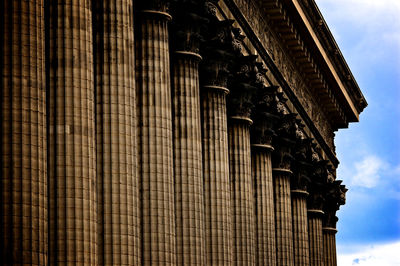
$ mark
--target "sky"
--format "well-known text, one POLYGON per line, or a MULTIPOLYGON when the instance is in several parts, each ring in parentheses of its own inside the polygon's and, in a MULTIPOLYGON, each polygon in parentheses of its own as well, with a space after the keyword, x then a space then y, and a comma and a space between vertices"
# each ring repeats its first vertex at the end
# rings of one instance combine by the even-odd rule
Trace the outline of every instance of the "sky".
POLYGON ((360 123, 351 123, 348 129, 340 129, 336 134, 337 157, 341 162, 338 169, 338 179, 343 179, 348 189, 346 203, 337 214, 339 218, 337 239, 338 261, 339 266, 361 265, 396 266, 400 265, 400 0, 316 0, 318 5, 369 105, 360 116, 360 123))

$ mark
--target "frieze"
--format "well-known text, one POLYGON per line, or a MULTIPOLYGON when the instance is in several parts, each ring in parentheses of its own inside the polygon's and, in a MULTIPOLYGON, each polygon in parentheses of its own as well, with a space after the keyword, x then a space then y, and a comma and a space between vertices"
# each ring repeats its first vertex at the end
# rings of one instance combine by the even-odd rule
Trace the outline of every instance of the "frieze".
POLYGON ((333 152, 335 151, 333 130, 325 113, 321 106, 317 102, 313 94, 305 83, 301 75, 288 55, 284 51, 278 37, 276 37, 267 22, 264 13, 261 12, 262 8, 257 5, 253 0, 233 0, 241 10, 243 14, 247 19, 253 30, 260 40, 282 74, 308 115, 312 120, 325 141, 333 152))

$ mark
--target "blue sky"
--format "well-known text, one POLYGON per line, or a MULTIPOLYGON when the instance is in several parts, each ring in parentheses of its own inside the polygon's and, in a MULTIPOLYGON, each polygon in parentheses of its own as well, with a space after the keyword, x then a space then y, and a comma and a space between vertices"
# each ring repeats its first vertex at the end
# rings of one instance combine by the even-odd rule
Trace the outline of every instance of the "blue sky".
POLYGON ((338 176, 348 186, 347 202, 338 213, 339 218, 337 240, 339 266, 356 265, 364 265, 394 266, 400 265, 400 104, 400 0, 316 0, 319 7, 369 104, 360 117, 360 122, 351 124, 348 129, 341 129, 336 135, 337 156, 341 162, 338 171, 338 176))

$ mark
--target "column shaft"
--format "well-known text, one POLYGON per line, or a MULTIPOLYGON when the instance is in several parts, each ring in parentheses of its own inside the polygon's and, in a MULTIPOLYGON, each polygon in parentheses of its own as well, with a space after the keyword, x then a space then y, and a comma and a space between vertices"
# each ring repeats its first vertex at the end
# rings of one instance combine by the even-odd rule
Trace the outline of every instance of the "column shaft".
POLYGON ((49 141, 50 219, 50 264, 62 263, 79 264, 97 264, 96 225, 97 221, 96 202, 95 128, 93 66, 92 26, 91 1, 84 0, 76 1, 69 0, 58 3, 49 2, 49 67, 49 124, 50 128, 49 141))
POLYGON ((43 1, 20 1, 4 0, 0 5, 0 49, 1 135, 1 168, 0 193, 1 197, 0 264, 5 265, 45 265, 47 261, 47 188, 46 149, 46 125, 44 35, 44 10, 43 1))
POLYGON ((147 10, 139 13, 139 17, 137 25, 137 60, 138 124, 138 135, 139 173, 141 177, 142 245, 142 262, 146 265, 155 264, 175 264, 176 260, 175 251, 175 220, 174 197, 173 152, 172 112, 171 100, 168 26, 169 14, 159 11, 147 10))
POLYGON ((269 265, 273 266, 276 265, 276 245, 274 199, 274 194, 272 174, 271 155, 271 151, 272 147, 268 145, 252 145, 252 175, 254 182, 256 219, 255 223, 256 243, 256 253, 257 265, 269 265))
POLYGON ((294 252, 294 265, 299 266, 310 266, 309 253, 308 227, 307 212, 307 204, 306 197, 308 193, 306 191, 296 190, 292 190, 292 202, 293 224, 294 252))
POLYGON ((202 125, 203 141, 203 158, 204 190, 205 217, 207 250, 207 265, 231 265, 232 261, 232 235, 231 206, 229 176, 228 137, 227 123, 226 100, 227 89, 220 87, 210 86, 203 88, 202 99, 202 109, 203 121, 202 125))
POLYGON ((98 214, 98 241, 99 265, 140 265, 140 254, 139 186, 137 168, 136 132, 135 69, 133 19, 133 2, 129 0, 119 0, 117 1, 93 1, 94 7, 95 50, 96 104, 97 180, 98 214))
POLYGON ((320 266, 324 265, 323 250, 323 245, 322 222, 322 218, 323 212, 319 210, 308 210, 308 217, 309 237, 310 255, 310 259, 311 265, 320 266))
POLYGON ((323 228, 323 240, 324 250, 323 248, 324 256, 324 260, 325 266, 337 266, 336 247, 336 238, 335 240, 336 229, 332 228, 323 228))
POLYGON ((255 218, 253 185, 251 171, 251 158, 250 135, 249 127, 251 120, 244 118, 230 118, 231 121, 228 124, 230 175, 232 207, 233 227, 233 260, 235 265, 255 265, 255 218))
POLYGON ((276 234, 277 256, 277 265, 288 265, 286 266, 294 265, 293 254, 293 238, 292 215, 290 188, 290 176, 291 172, 289 170, 281 169, 273 169, 274 189, 275 205, 276 227, 276 234))
POLYGON ((173 65, 173 79, 174 89, 173 93, 174 113, 174 158, 175 196, 177 247, 177 265, 205 265, 205 243, 204 218, 204 194, 202 168, 201 126, 200 103, 199 78, 198 62, 200 59, 199 55, 189 52, 176 52, 173 65))

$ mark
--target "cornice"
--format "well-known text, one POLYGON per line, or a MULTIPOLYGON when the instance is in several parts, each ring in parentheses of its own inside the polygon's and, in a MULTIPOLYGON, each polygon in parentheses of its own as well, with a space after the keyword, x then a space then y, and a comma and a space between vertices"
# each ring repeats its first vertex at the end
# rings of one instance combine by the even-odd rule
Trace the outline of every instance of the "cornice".
POLYGON ((327 51, 331 61, 332 61, 334 66, 345 86, 349 95, 352 99, 357 109, 358 113, 361 113, 368 104, 357 83, 343 55, 340 50, 338 45, 335 40, 332 33, 329 28, 318 7, 314 0, 298 0, 299 3, 304 11, 312 26, 318 38, 327 51))
MULTIPOLYGON (((254 21, 247 20, 246 16, 242 13, 241 8, 237 5, 236 0, 224 0, 224 2, 242 29, 244 33, 262 59, 280 87, 281 87, 307 126, 313 136, 319 144, 331 162, 336 168, 339 163, 334 153, 333 136, 333 130, 329 122, 333 119, 325 116, 325 112, 316 111, 329 105, 322 102, 317 102, 312 97, 308 89, 302 81, 301 75, 295 70, 290 61, 286 58, 281 49, 275 42, 274 37, 266 36, 272 32, 265 33, 265 36, 259 36, 258 32, 271 31, 268 29, 260 29, 256 34, 254 21), (261 38, 266 37, 268 42, 261 38), (271 52, 270 48, 276 49, 271 52), (269 44, 271 46, 264 46, 269 44)), ((247 1, 242 1, 245 6, 247 1)), ((263 26, 258 25, 259 28, 263 26)))

